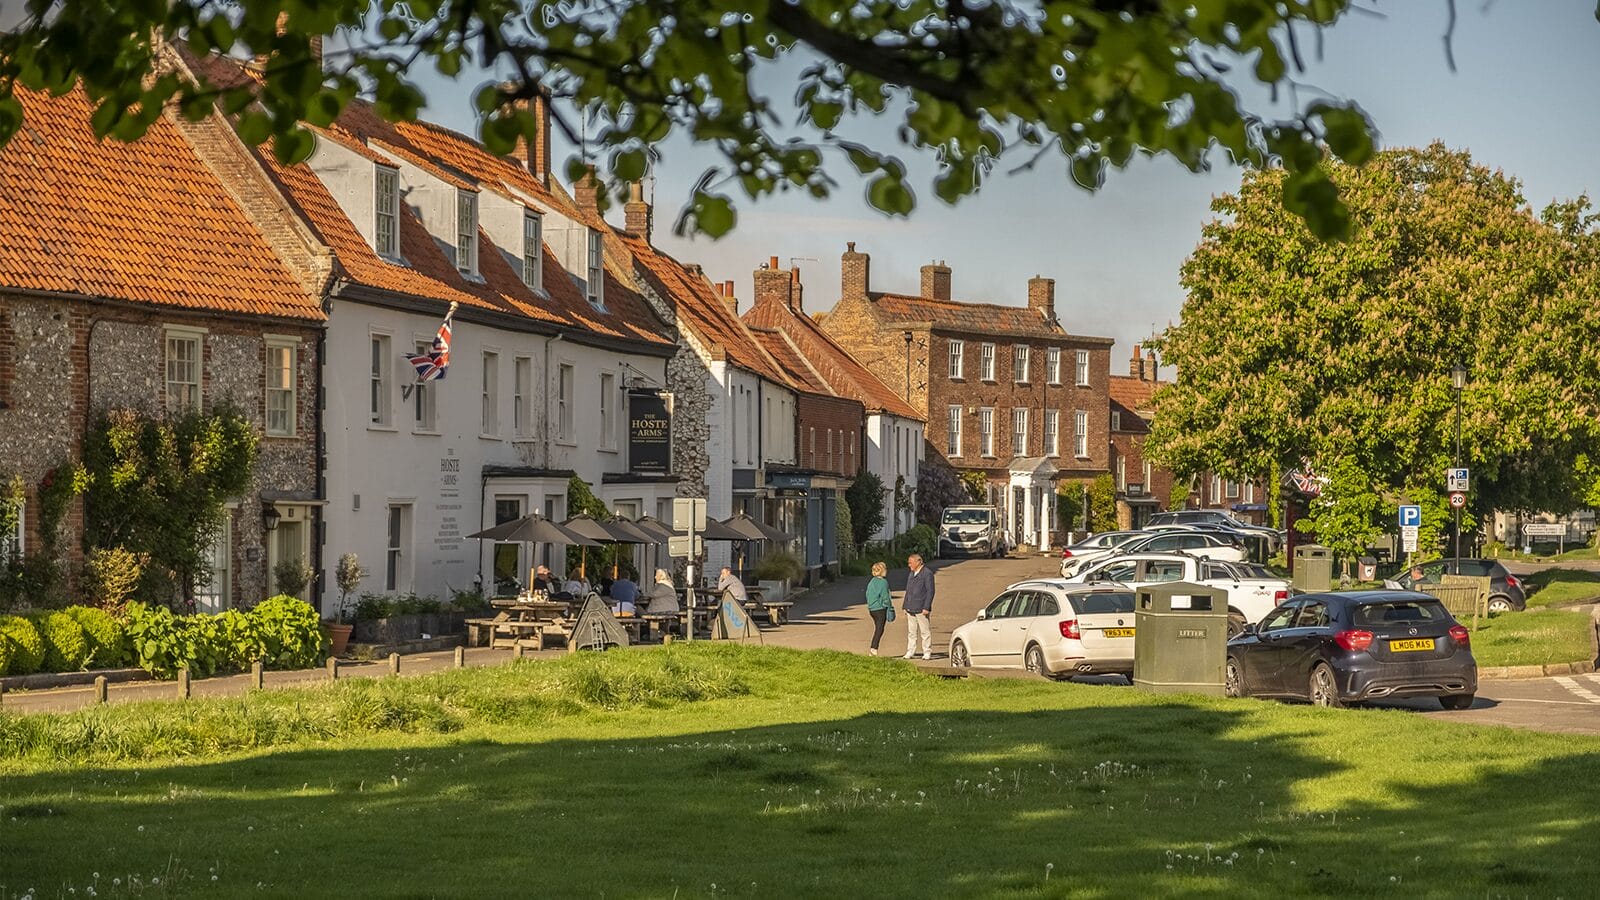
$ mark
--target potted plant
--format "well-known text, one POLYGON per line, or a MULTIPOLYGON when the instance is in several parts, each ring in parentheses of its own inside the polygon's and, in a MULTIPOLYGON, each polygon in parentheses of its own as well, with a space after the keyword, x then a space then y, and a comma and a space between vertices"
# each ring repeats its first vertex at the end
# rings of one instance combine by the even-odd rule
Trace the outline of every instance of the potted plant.
POLYGON ((340 594, 334 620, 324 622, 330 638, 330 652, 336 656, 344 653, 354 626, 350 597, 368 573, 360 564, 356 554, 348 553, 341 556, 335 570, 335 581, 340 594))

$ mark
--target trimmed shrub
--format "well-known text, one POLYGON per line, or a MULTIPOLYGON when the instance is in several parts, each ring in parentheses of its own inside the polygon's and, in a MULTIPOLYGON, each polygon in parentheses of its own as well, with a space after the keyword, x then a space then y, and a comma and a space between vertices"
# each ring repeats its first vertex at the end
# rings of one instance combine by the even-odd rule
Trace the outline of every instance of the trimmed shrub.
POLYGON ((90 668, 107 668, 119 665, 123 661, 122 629, 113 616, 102 609, 88 606, 73 606, 62 611, 82 627, 88 646, 89 658, 86 664, 90 668))
POLYGON ((92 655, 84 629, 77 621, 62 611, 35 614, 31 618, 44 641, 44 651, 43 670, 50 672, 71 672, 85 669, 92 655))
POLYGON ((305 601, 284 594, 268 598, 249 612, 261 641, 263 659, 267 668, 290 669, 306 668, 316 665, 323 656, 325 638, 317 612, 305 601))
POLYGON ((4 633, 0 633, 0 676, 6 675, 17 653, 17 645, 11 638, 4 633))
POLYGON ((0 616, 0 634, 4 634, 15 644, 15 651, 6 669, 6 674, 30 674, 39 670, 45 658, 45 643, 37 628, 26 619, 18 616, 0 616))
POLYGON ((752 571, 757 580, 779 581, 784 580, 797 581, 805 575, 805 568, 794 555, 782 550, 768 553, 759 560, 752 571))
POLYGON ((908 554, 915 553, 920 555, 926 560, 933 558, 937 550, 937 535, 933 528, 925 524, 918 524, 907 531, 901 538, 901 549, 908 554))

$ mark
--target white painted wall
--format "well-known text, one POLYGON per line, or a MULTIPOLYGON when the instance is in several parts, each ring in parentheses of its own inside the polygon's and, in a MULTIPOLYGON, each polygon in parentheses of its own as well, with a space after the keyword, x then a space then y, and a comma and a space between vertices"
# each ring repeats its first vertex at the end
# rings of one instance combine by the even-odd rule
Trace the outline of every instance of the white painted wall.
POLYGON ((867 416, 867 469, 879 476, 888 491, 884 497, 885 524, 872 538, 876 540, 887 540, 895 533, 902 533, 914 524, 914 510, 903 513, 898 523, 893 520, 893 489, 897 478, 903 475, 908 487, 914 491, 919 476, 923 449, 923 423, 880 413, 867 416))
MULTIPOLYGON (((346 216, 370 247, 375 243, 375 193, 376 163, 335 141, 318 138, 308 164, 346 216)), ((402 186, 400 202, 406 202, 402 186)))

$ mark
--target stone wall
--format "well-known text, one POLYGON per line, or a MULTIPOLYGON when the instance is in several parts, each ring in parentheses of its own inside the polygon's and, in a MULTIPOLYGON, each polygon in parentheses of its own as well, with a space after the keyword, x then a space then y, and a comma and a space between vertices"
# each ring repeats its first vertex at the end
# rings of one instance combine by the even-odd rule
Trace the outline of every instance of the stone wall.
MULTIPOLYGON (((72 458, 83 423, 74 397, 80 386, 74 380, 75 331, 77 315, 65 302, 0 294, 0 340, 7 344, 0 366, 0 436, 0 482, 20 475, 27 487, 24 546, 29 549, 39 546, 37 486, 47 470, 72 458)), ((63 545, 76 545, 69 538, 63 545)))

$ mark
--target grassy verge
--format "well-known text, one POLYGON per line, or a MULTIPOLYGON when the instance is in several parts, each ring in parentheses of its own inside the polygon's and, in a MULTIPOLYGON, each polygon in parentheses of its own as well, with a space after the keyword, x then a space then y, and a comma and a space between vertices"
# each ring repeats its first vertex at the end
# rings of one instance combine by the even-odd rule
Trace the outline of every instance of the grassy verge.
POLYGON ((231 699, 96 710, 47 718, 33 727, 3 718, 10 756, 0 763, 0 897, 121 896, 568 896, 735 897, 1356 896, 1577 896, 1592 892, 1600 867, 1590 845, 1600 814, 1581 790, 1600 761, 1600 740, 1443 723, 1398 710, 1330 711, 1265 702, 1157 696, 1129 689, 1015 680, 940 681, 915 674, 905 664, 832 653, 701 645, 468 671, 375 684, 352 682, 231 699), (256 752, 217 752, 184 733, 224 751, 247 745, 253 728, 276 747, 256 752), (20 745, 17 728, 43 730, 20 745))
POLYGON ((1526 600, 1530 609, 1600 601, 1600 573, 1566 568, 1550 568, 1522 578, 1525 585, 1531 592, 1526 600))
POLYGON ((1480 628, 1472 637, 1472 649, 1479 666, 1544 665, 1594 659, 1594 650, 1589 636, 1593 627, 1589 615, 1558 609, 1547 609, 1497 615, 1480 624, 1480 628))

